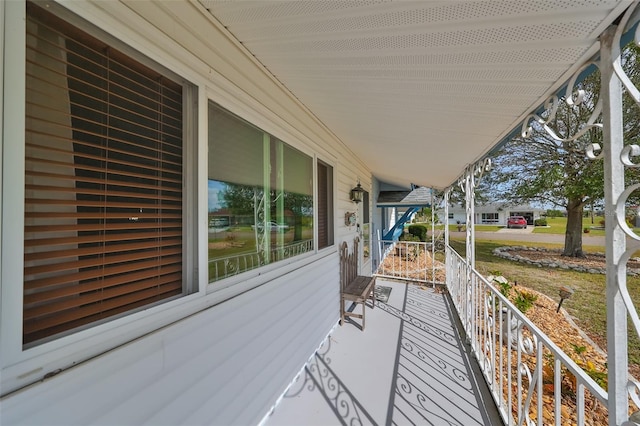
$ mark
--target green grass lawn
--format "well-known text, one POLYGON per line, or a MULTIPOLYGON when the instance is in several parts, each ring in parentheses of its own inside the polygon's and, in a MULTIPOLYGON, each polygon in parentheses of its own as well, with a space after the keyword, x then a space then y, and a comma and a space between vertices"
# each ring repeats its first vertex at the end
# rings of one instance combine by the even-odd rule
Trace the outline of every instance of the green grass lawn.
MULTIPOLYGON (((606 351, 606 303, 605 288, 606 284, 604 275, 583 273, 573 271, 536 267, 500 258, 493 255, 492 251, 499 246, 521 245, 521 242, 515 242, 484 240, 476 240, 476 269, 481 273, 486 276, 493 272, 498 271, 510 281, 540 292, 558 301, 558 288, 563 285, 568 285, 576 290, 572 297, 564 301, 563 306, 581 328, 606 351)), ((640 364, 640 339, 629 323, 629 363, 640 364)), ((636 306, 640 306, 640 277, 628 277, 627 286, 636 306)), ((464 240, 452 240, 451 244, 454 249, 463 255, 465 251, 464 240)), ((541 246, 549 248, 562 248, 556 244, 543 244, 527 243, 532 246, 541 246)), ((585 251, 602 251, 602 247, 584 247, 585 251)))
MULTIPOLYGON (((547 227, 535 227, 533 233, 550 234, 564 234, 566 230, 567 217, 549 217, 547 220, 547 227)), ((600 228, 602 217, 595 217, 592 224, 592 219, 589 217, 583 219, 582 229, 589 228, 589 235, 600 236, 606 235, 605 234, 603 229, 592 229, 592 227, 600 228)))
MULTIPOLYGON (((492 225, 486 225, 479 224, 475 225, 475 230, 479 232, 495 232, 503 228, 504 228, 504 226, 492 225)), ((458 225, 456 224, 450 224, 449 227, 450 232, 457 232, 458 230, 458 225)), ((438 229, 442 229, 445 227, 442 225, 440 225, 435 227, 438 229)), ((462 230, 466 229, 463 224, 462 230)))
MULTIPOLYGON (((565 234, 567 218, 562 217, 547 218, 547 227, 534 227, 533 233, 540 234, 557 234, 561 235, 565 234)), ((589 230, 588 236, 604 236, 605 232, 604 229, 597 229, 602 227, 602 223, 603 217, 594 217, 593 222, 590 217, 585 217, 583 220, 582 229, 588 228, 589 230)), ((501 229, 505 228, 505 226, 491 225, 485 225, 477 224, 474 229, 478 232, 496 232, 501 229)), ((458 232, 458 224, 449 224, 449 228, 450 232, 458 232)), ((434 227, 439 230, 445 229, 443 224, 438 224, 434 227)), ((640 228, 634 228, 633 231, 638 235, 640 235, 640 228)), ((461 230, 465 230, 464 226, 461 230)), ((428 229, 431 229, 429 224, 428 229)))

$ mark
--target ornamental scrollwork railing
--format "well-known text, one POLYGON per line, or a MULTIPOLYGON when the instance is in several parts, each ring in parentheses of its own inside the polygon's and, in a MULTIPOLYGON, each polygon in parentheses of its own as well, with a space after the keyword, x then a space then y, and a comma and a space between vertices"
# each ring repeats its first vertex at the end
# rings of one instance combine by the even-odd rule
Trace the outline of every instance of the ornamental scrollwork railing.
POLYGON ((608 402, 606 391, 555 344, 490 283, 475 270, 469 270, 468 263, 448 246, 447 260, 447 288, 464 328, 465 333, 505 424, 512 425, 561 424, 565 423, 583 425, 597 416, 603 417, 598 421, 606 423, 606 410, 598 410, 599 405, 606 407, 608 402), (466 279, 469 272, 474 279, 466 279))
MULTIPOLYGON (((589 99, 584 89, 576 87, 579 78, 592 68, 602 72, 604 68, 611 69, 624 88, 626 96, 629 96, 640 109, 640 91, 625 70, 618 55, 612 55, 610 63, 603 63, 603 57, 610 57, 601 54, 600 59, 587 62, 577 70, 567 84, 565 93, 562 99, 555 95, 550 97, 543 107, 543 112, 529 115, 523 124, 521 135, 524 139, 531 137, 534 125, 558 142, 576 142, 592 129, 603 130, 608 123, 603 123, 603 98, 609 94, 600 93, 596 102, 586 105, 592 109, 590 115, 574 134, 562 136, 553 128, 560 105, 563 100, 569 108, 579 106, 589 99)), ((611 262, 617 268, 615 283, 635 333, 640 337, 640 317, 628 290, 626 277, 628 260, 638 251, 640 244, 635 244, 624 248, 624 252, 611 262)), ((622 169, 640 168, 640 144, 626 144, 617 152, 612 152, 611 158, 605 159, 605 152, 599 143, 586 143, 584 148, 587 157, 592 160, 604 160, 622 165, 622 169)), ((627 223, 625 211, 630 202, 630 196, 636 191, 640 190, 640 183, 633 184, 625 188, 626 183, 622 183, 622 188, 615 187, 615 179, 611 178, 611 184, 616 193, 621 192, 612 202, 615 208, 614 215, 617 228, 633 241, 640 243, 640 238, 627 223)), ((621 45, 622 36, 640 2, 636 1, 627 11, 619 22, 611 43, 616 48, 621 45)), ((629 379, 628 386, 629 399, 640 409, 640 383, 629 379)), ((635 29, 633 42, 640 47, 640 24, 635 29)), ((622 107, 617 111, 610 113, 623 115, 622 107)))
POLYGON ((276 262, 312 251, 314 247, 313 239, 309 239, 272 247, 269 252, 259 251, 248 253, 244 253, 236 255, 209 259, 210 281, 215 281, 253 269, 260 267, 266 264, 265 258, 270 259, 270 262, 276 262))
POLYGON ((254 227, 256 246, 258 251, 263 255, 256 258, 264 264, 269 261, 266 257, 266 253, 268 249, 268 244, 270 231, 266 225, 267 197, 267 192, 257 187, 254 190, 254 198, 253 202, 254 208, 254 227))
MULTIPOLYGON (((532 123, 535 123, 554 140, 560 142, 570 142, 577 141, 590 130, 595 128, 601 129, 603 124, 598 121, 602 113, 602 98, 598 99, 589 117, 579 130, 573 134, 563 138, 551 125, 555 123, 561 100, 557 95, 552 95, 547 100, 541 109, 546 113, 531 113, 524 121, 522 127, 521 136, 526 139, 531 137, 533 133, 533 127, 532 123)), ((567 87, 563 100, 570 107, 576 107, 582 105, 586 98, 586 91, 583 89, 575 89, 578 77, 590 67, 599 68, 598 62, 594 61, 590 61, 580 67, 569 81, 567 87)), ((601 158, 601 155, 594 154, 601 149, 597 144, 586 147, 589 158, 601 158)))
POLYGON ((442 256, 436 255, 438 248, 444 245, 443 240, 438 234, 431 242, 405 241, 396 241, 380 240, 380 252, 384 254, 374 275, 381 278, 403 279, 416 282, 436 284, 443 284, 445 275, 445 267, 443 262, 436 260, 442 256))

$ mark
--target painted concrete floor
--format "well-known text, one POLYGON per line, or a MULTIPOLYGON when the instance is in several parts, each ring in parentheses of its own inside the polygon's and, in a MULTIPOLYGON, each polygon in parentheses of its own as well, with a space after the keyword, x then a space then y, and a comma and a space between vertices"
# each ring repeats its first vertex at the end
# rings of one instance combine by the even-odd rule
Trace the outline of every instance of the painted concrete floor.
POLYGON ((266 422, 267 426, 358 425, 503 425, 493 402, 478 369, 476 361, 469 357, 467 348, 457 331, 455 315, 445 295, 413 285, 379 279, 376 285, 392 287, 388 303, 376 302, 375 308, 367 307, 365 331, 361 331, 359 320, 348 321, 342 326, 338 326, 310 361, 282 399, 266 422))

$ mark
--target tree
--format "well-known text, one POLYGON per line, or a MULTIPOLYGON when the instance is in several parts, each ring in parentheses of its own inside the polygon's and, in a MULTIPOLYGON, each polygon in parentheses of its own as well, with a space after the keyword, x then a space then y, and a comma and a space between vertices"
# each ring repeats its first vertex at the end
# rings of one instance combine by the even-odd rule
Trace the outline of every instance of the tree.
MULTIPOLYGON (((585 205, 596 204, 604 198, 603 161, 587 159, 585 148, 594 144, 602 145, 602 133, 598 128, 592 128, 579 138, 571 140, 583 127, 591 115, 599 97, 600 79, 599 72, 595 71, 576 86, 576 90, 582 90, 585 96, 584 101, 578 106, 570 106, 561 98, 556 115, 550 124, 561 140, 554 139, 539 125, 534 125, 529 138, 516 137, 502 147, 493 160, 493 169, 480 184, 481 191, 491 195, 494 201, 512 202, 516 204, 535 202, 562 207, 567 210, 567 224, 563 256, 583 257, 582 242, 583 231, 582 226, 583 209, 585 205)), ((637 143, 640 126, 640 119, 637 108, 629 97, 625 96, 623 108, 625 143, 637 143)), ((636 86, 639 79, 637 65, 638 47, 631 45, 624 50, 623 66, 636 86)), ((627 172, 627 183, 638 181, 637 172, 631 168, 627 172)), ((550 116, 541 115, 545 120, 550 116)))
POLYGON ((312 218, 313 198, 311 195, 299 194, 291 192, 284 192, 284 207, 293 213, 294 219, 294 241, 298 241, 303 239, 302 231, 303 227, 303 217, 307 216, 312 218))
POLYGON ((255 194, 256 188, 253 186, 229 183, 225 183, 225 189, 220 193, 222 203, 235 215, 254 215, 255 194))
MULTIPOLYGON (((256 203, 260 202, 256 197, 262 196, 262 191, 261 187, 239 184, 225 183, 225 189, 221 193, 221 198, 228 209, 235 215, 253 215, 256 208, 256 203)), ((299 194, 291 192, 285 192, 282 194, 284 202, 284 209, 288 211, 293 215, 294 229, 294 241, 302 240, 303 217, 306 216, 312 217, 313 199, 312 195, 299 194)), ((271 216, 273 217, 276 213, 276 199, 280 196, 277 191, 271 190, 269 204, 271 207, 271 216)))

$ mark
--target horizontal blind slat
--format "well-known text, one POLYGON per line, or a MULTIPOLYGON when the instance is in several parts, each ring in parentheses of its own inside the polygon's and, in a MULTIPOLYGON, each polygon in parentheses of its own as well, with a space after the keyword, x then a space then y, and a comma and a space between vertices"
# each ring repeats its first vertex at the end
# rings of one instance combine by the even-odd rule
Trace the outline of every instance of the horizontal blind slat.
MULTIPOLYGON (((132 190, 131 192, 100 188, 96 189, 88 188, 70 187, 43 185, 38 185, 26 184, 24 188, 28 191, 35 191, 39 193, 47 193, 51 194, 62 193, 70 193, 76 195, 83 195, 115 197, 134 198, 181 202, 182 196, 172 196, 168 194, 177 193, 177 190, 171 191, 154 189, 155 193, 147 193, 132 190)), ((107 186, 115 186, 112 183, 107 186)), ((84 183, 84 181, 80 181, 77 183, 84 183)), ((141 189, 150 189, 148 188, 138 188, 141 189)))
POLYGON ((181 210, 182 206, 177 204, 148 204, 148 200, 144 199, 145 203, 141 202, 137 202, 107 201, 77 200, 44 199, 28 198, 25 203, 28 208, 30 204, 39 206, 48 205, 64 206, 90 207, 119 208, 124 208, 128 209, 139 210, 140 208, 154 210, 181 210))
MULTIPOLYGON (((120 158, 99 156, 87 154, 83 157, 90 159, 94 159, 103 161, 106 159, 115 164, 147 166, 148 170, 158 170, 143 162, 126 161, 125 158, 130 159, 148 160, 168 165, 173 165, 177 169, 182 165, 176 161, 171 161, 171 157, 176 157, 169 151, 162 151, 158 149, 151 149, 147 151, 165 154, 165 158, 161 159, 153 156, 145 155, 141 152, 135 150, 146 149, 143 145, 128 143, 132 151, 114 147, 123 141, 116 138, 109 138, 109 142, 113 145, 102 145, 87 143, 81 143, 76 140, 71 140, 50 134, 33 131, 27 133, 28 144, 35 148, 45 148, 51 152, 54 148, 47 146, 39 145, 33 142, 34 139, 45 137, 52 139, 58 139, 62 142, 72 142, 77 145, 103 150, 113 154, 120 154, 127 157, 120 158)), ((105 138, 104 136, 94 132, 77 130, 74 132, 82 134, 85 137, 105 138)), ((82 157, 81 153, 75 153, 73 154, 82 157)), ((68 128, 62 128, 62 130, 68 130, 68 128)))
POLYGON ((27 319, 31 319, 90 303, 101 300, 95 296, 103 293, 105 299, 135 291, 142 289, 164 285, 170 283, 181 281, 181 274, 177 273, 168 273, 165 275, 154 275, 150 278, 139 281, 135 281, 125 286, 104 286, 98 281, 77 286, 77 288, 67 288, 54 290, 25 296, 25 304, 30 305, 37 305, 26 311, 27 319), (43 305, 42 302, 50 302, 43 305))
MULTIPOLYGON (((151 240, 131 242, 127 242, 123 244, 109 244, 97 245, 79 248, 56 250, 49 250, 50 247, 45 247, 47 251, 31 252, 25 254, 25 262, 42 261, 50 262, 53 260, 63 261, 62 259, 81 256, 89 256, 99 254, 108 254, 124 252, 129 252, 135 250, 145 250, 158 247, 157 239, 151 239, 151 240)), ((162 247, 169 247, 183 244, 181 238, 169 238, 163 237, 163 243, 162 247)))
MULTIPOLYGON (((29 175, 33 178, 46 178, 49 180, 65 182, 74 182, 79 181, 78 178, 57 173, 49 173, 30 171, 29 175)), ((116 180, 113 182, 110 181, 109 185, 121 187, 128 187, 144 189, 156 189, 158 185, 154 185, 143 183, 137 180, 135 182, 122 180, 116 180)), ((92 184, 104 184, 109 177, 98 177, 94 178, 87 176, 83 176, 81 182, 92 184)), ((156 175, 154 181, 172 182, 177 184, 181 183, 176 180, 169 180, 163 175, 156 175)), ((151 178, 147 175, 128 175, 127 178, 141 177, 147 179, 151 178)), ((175 189, 178 190, 179 186, 175 189)), ((84 170, 88 170, 85 167, 84 170)))
POLYGON ((26 291, 66 284, 72 284, 84 280, 88 280, 120 274, 125 274, 133 269, 138 270, 142 270, 150 268, 155 268, 173 263, 179 264, 182 260, 181 256, 170 255, 165 257, 161 255, 154 260, 147 261, 133 262, 130 264, 123 264, 111 265, 101 268, 92 269, 85 271, 60 275, 39 279, 33 279, 28 281, 25 286, 26 291))
POLYGON ((54 316, 50 316, 37 320, 29 320, 25 321, 25 334, 28 334, 45 329, 50 328, 100 313, 104 313, 106 318, 108 312, 117 308, 126 307, 135 302, 147 301, 152 296, 169 293, 169 295, 175 295, 180 293, 182 282, 172 282, 172 283, 138 292, 127 292, 123 296, 91 305, 77 308, 71 311, 62 313, 54 316))
MULTIPOLYGON (((30 219, 40 219, 44 218, 57 219, 66 219, 70 218, 77 219, 102 219, 106 220, 127 219, 131 217, 130 212, 116 212, 112 211, 104 212, 91 212, 87 211, 85 212, 25 212, 25 218, 30 219)), ((181 219, 182 215, 178 213, 172 213, 169 211, 163 211, 162 218, 167 221, 173 219, 181 219)), ((155 213, 141 213, 139 212, 135 214, 141 219, 156 219, 160 217, 155 213)))
POLYGON ((48 238, 44 238, 36 240, 25 240, 25 247, 47 247, 59 245, 79 244, 88 243, 103 243, 134 240, 156 239, 160 236, 163 238, 182 236, 181 229, 176 229, 172 228, 162 233, 163 234, 136 232, 128 233, 97 235, 77 236, 48 238))
POLYGON ((163 218, 161 222, 153 221, 146 222, 137 218, 137 220, 128 222, 107 223, 99 222, 101 223, 82 224, 74 225, 70 224, 56 225, 49 224, 40 226, 25 226, 25 232, 29 234, 37 234, 38 236, 32 239, 39 239, 43 233, 55 233, 65 231, 96 231, 94 232, 121 231, 143 229, 151 230, 155 229, 159 230, 165 228, 175 228, 181 226, 181 222, 167 221, 163 218))
POLYGON ((155 279, 160 276, 167 276, 179 274, 181 270, 180 265, 176 264, 172 267, 170 265, 162 270, 162 275, 159 275, 157 270, 151 269, 133 272, 125 276, 120 276, 110 277, 98 280, 94 280, 71 286, 43 290, 39 292, 26 294, 25 299, 25 303, 33 304, 48 300, 54 300, 93 291, 114 287, 118 287, 140 281, 145 280, 155 279))
MULTIPOLYGON (((35 332, 26 332, 32 330, 33 321, 29 321, 25 329, 25 341, 31 342, 57 334, 69 330, 81 328, 94 322, 98 321, 147 306, 151 304, 167 300, 180 294, 180 289, 170 289, 165 286, 160 289, 172 290, 165 293, 159 293, 156 289, 155 294, 148 294, 141 300, 127 304, 117 306, 108 311, 100 311, 89 316, 79 315, 77 320, 69 322, 53 327, 46 327, 48 319, 40 320, 46 326, 35 332)), ((91 313, 88 310, 84 312, 91 313)))
MULTIPOLYGON (((25 159, 28 166, 41 168, 48 167, 52 170, 65 169, 73 170, 75 172, 81 171, 85 173, 88 172, 95 172, 102 173, 104 177, 92 179, 99 180, 109 179, 115 183, 127 184, 125 179, 140 178, 135 180, 146 179, 153 180, 168 185, 176 186, 181 184, 181 180, 171 178, 172 175, 180 175, 174 172, 163 170, 163 174, 159 175, 155 172, 159 170, 152 170, 154 174, 144 174, 127 171, 127 172, 111 169, 104 170, 104 167, 94 167, 87 165, 65 163, 46 159, 34 159, 32 156, 25 159)), ((29 176, 33 178, 38 177, 50 177, 58 179, 63 179, 59 173, 35 171, 30 170, 29 176)), ((75 181, 81 178, 70 175, 64 179, 71 181, 75 181)), ((82 176, 85 180, 88 176, 82 176)), ((126 165, 133 166, 133 164, 124 164, 126 165)))
MULTIPOLYGON (((29 276, 50 273, 57 273, 70 270, 92 267, 110 265, 127 262, 135 262, 143 259, 156 258, 159 256, 155 250, 153 251, 139 251, 129 254, 123 255, 101 256, 87 257, 81 260, 66 262, 58 262, 51 264, 47 264, 35 266, 25 266, 25 275, 29 276)), ((181 246, 168 248, 163 246, 161 249, 163 256, 180 254, 182 250, 181 246)))

